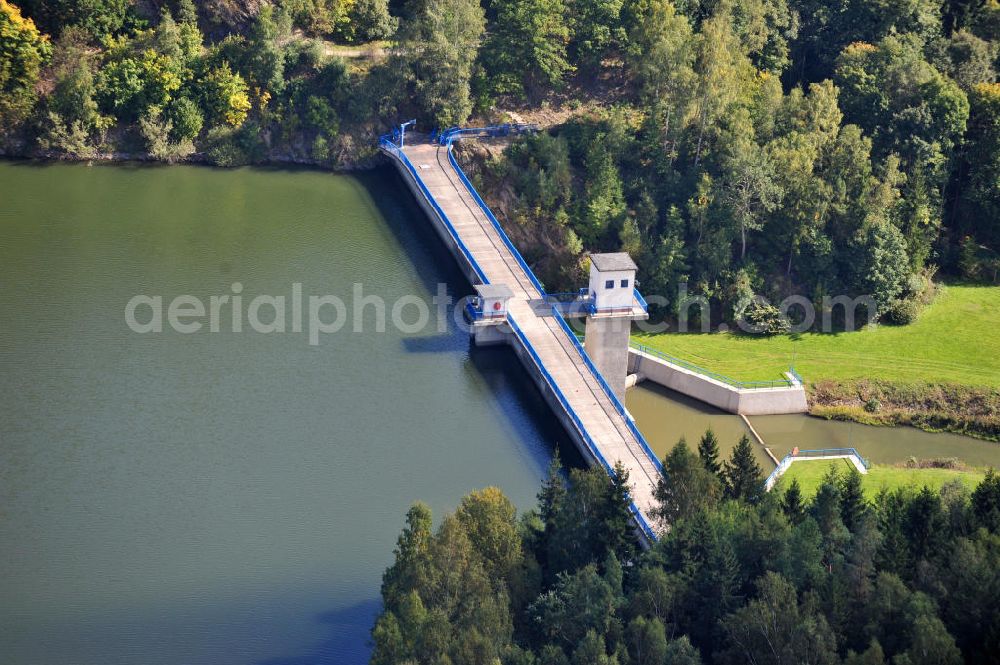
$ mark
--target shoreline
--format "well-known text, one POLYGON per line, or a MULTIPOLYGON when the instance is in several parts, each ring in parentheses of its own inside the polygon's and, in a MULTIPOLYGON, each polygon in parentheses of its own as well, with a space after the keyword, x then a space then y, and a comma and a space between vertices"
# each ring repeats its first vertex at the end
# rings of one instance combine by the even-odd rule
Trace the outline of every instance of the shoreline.
POLYGON ((203 143, 200 149, 176 159, 157 159, 135 139, 128 137, 135 127, 122 127, 103 139, 90 155, 85 157, 57 150, 43 148, 29 133, 0 135, 0 159, 52 162, 103 163, 195 164, 225 168, 236 168, 242 166, 295 165, 335 172, 366 170, 376 167, 382 160, 378 146, 379 132, 375 129, 356 125, 342 128, 332 139, 328 156, 324 159, 316 159, 306 149, 291 142, 274 141, 268 132, 261 132, 255 149, 242 152, 246 163, 222 164, 212 159, 212 142, 203 143))
POLYGON ((991 442, 1000 442, 1000 391, 987 387, 946 383, 911 384, 881 380, 866 380, 846 381, 820 380, 808 384, 809 415, 829 420, 845 421, 874 426, 889 427, 909 426, 932 433, 945 432, 991 442))
POLYGON ((294 166, 336 173, 346 173, 373 170, 381 164, 381 156, 377 151, 368 157, 349 162, 334 165, 313 159, 287 156, 269 156, 265 159, 238 166, 228 166, 212 163, 204 153, 194 153, 186 157, 170 162, 153 158, 147 153, 136 153, 114 152, 102 153, 86 158, 75 157, 61 153, 13 153, 0 149, 0 160, 45 163, 96 163, 112 165, 117 164, 126 165, 132 163, 167 166, 186 165, 203 166, 228 170, 243 167, 294 166))

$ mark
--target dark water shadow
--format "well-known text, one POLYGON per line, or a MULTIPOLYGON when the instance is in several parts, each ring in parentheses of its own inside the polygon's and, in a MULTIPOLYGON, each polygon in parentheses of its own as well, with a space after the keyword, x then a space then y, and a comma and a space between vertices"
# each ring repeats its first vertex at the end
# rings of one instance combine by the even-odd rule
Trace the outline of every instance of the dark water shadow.
POLYGON ((410 337, 405 337, 401 339, 401 344, 404 350, 409 353, 450 353, 455 351, 455 339, 453 334, 446 334, 426 336, 410 337))
MULTIPOLYGON (((506 347, 478 348, 469 339, 468 344, 470 361, 485 381, 506 416, 514 419, 512 430, 517 432, 521 450, 528 451, 542 473, 557 448, 566 467, 585 467, 586 462, 512 350, 506 347), (540 439, 546 445, 538 446, 540 439)), ((420 279, 429 291, 436 292, 439 281, 445 283, 453 301, 472 293, 472 287, 409 190, 401 175, 389 164, 356 176, 358 180, 367 191, 377 210, 412 262, 420 279)), ((403 338, 402 344, 407 351, 419 353, 439 353, 453 350, 454 335, 467 335, 462 331, 454 332, 454 302, 449 308, 449 333, 438 335, 403 338)))
POLYGON ((564 466, 581 468, 586 467, 586 462, 561 423, 557 420, 545 399, 512 349, 505 346, 478 348, 470 341, 470 360, 489 386, 505 414, 516 419, 513 424, 516 431, 525 433, 522 444, 532 449, 533 437, 526 436, 531 430, 546 443, 543 449, 537 450, 536 460, 542 472, 546 468, 555 450, 559 451, 564 466))
POLYGON ((679 404, 708 416, 731 416, 731 413, 674 390, 648 380, 640 384, 642 388, 679 404))
POLYGON ((473 293, 473 289, 423 211, 417 203, 400 174, 389 164, 353 176, 366 191, 379 216, 384 219, 389 230, 403 249, 416 270, 417 275, 429 292, 436 293, 438 283, 445 283, 449 293, 454 300, 473 293))
POLYGON ((369 639, 370 630, 381 607, 381 600, 373 599, 316 615, 316 622, 329 627, 330 636, 303 655, 272 658, 258 661, 257 665, 365 665, 369 660, 371 649, 369 639))
MULTIPOLYGON (((447 332, 401 338, 401 345, 405 351, 415 353, 443 353, 455 351, 455 338, 466 333, 457 329, 455 309, 459 300, 473 293, 471 285, 415 200, 399 173, 388 164, 357 175, 355 179, 366 192, 374 207, 374 214, 385 220, 387 228, 415 268, 416 275, 428 292, 436 295, 439 284, 443 283, 452 302, 447 305, 447 332)), ((431 308, 432 326, 436 318, 436 308, 431 308)))

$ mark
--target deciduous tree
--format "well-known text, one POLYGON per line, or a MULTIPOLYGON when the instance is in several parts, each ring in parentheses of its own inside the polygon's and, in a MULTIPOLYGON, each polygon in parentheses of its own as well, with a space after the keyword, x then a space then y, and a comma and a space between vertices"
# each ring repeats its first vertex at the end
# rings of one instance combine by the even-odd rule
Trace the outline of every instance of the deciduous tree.
POLYGON ((36 27, 32 20, 23 16, 19 8, 5 0, 0 0, 0 132, 11 128, 25 119, 36 101, 36 86, 42 66, 51 54, 51 48, 47 38, 36 27))

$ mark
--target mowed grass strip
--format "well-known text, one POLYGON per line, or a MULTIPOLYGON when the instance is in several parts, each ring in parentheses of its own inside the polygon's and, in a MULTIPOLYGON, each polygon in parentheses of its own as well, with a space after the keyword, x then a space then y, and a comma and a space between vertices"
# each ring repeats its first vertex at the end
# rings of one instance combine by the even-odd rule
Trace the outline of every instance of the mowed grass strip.
POLYGON ((633 334, 635 341, 740 380, 766 380, 780 378, 792 363, 807 383, 822 380, 850 381, 860 379, 875 379, 907 383, 950 383, 979 386, 1000 387, 1000 287, 960 285, 943 286, 934 302, 922 312, 917 321, 907 326, 882 325, 849 333, 785 335, 769 337, 726 333, 706 334, 633 334))
MULTIPOLYGON (((947 482, 957 479, 964 483, 972 490, 985 478, 985 471, 978 469, 959 470, 955 469, 929 468, 924 469, 897 467, 886 465, 873 465, 867 474, 862 475, 862 487, 867 498, 872 499, 885 487, 890 490, 900 487, 914 487, 919 489, 927 486, 933 489, 938 489, 947 482)), ((845 459, 801 461, 793 463, 779 481, 779 487, 786 489, 793 479, 798 480, 804 496, 808 498, 814 496, 830 469, 835 467, 839 474, 847 473, 854 466, 845 459)))

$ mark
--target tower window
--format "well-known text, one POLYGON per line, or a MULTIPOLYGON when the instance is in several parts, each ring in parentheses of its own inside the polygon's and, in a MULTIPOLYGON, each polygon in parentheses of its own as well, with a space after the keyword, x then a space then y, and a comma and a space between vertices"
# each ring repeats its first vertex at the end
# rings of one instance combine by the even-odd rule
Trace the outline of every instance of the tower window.
POLYGON ((621 287, 623 288, 627 288, 629 285, 629 281, 628 279, 625 279, 621 280, 621 287))
POLYGON ((613 289, 614 287, 614 280, 607 280, 605 283, 605 288, 608 289, 613 289))

